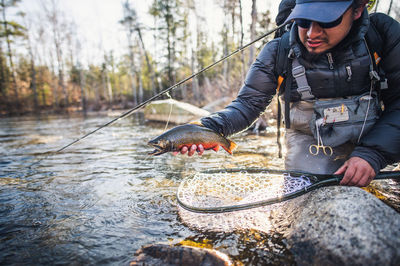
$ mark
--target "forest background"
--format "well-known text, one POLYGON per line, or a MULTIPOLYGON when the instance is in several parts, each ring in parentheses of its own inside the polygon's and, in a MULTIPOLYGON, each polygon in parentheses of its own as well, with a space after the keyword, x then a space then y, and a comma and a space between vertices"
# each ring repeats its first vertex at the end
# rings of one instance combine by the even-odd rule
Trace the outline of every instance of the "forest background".
MULTIPOLYGON (((275 27, 275 18, 279 1, 269 0, 162 0, 140 1, 130 0, 112 1, 121 11, 121 15, 115 23, 113 34, 107 36, 91 37, 79 30, 85 26, 75 21, 65 2, 57 0, 0 0, 0 115, 18 115, 30 113, 56 113, 78 111, 93 111, 131 108, 219 59, 275 27), (106 43, 111 40, 119 44, 110 48, 106 43)), ((173 98, 201 106, 223 97, 233 98, 241 86, 247 71, 259 51, 266 42, 274 37, 270 36, 177 88, 170 94, 173 98)), ((378 0, 373 10, 389 14, 396 19, 400 19, 400 4, 391 0, 378 0)), ((94 25, 100 25, 104 18, 100 16, 90 22, 94 25)), ((82 10, 84 15, 95 10, 95 5, 92 10, 82 10)), ((96 5, 102 5, 104 1, 97 1, 96 5)))

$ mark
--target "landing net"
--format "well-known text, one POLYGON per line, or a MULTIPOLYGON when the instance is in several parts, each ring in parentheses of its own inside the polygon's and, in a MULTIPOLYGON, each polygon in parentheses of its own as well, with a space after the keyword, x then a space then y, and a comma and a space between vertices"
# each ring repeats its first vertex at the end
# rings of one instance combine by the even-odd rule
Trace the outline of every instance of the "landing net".
POLYGON ((304 191, 314 182, 313 177, 300 174, 290 173, 281 171, 247 170, 248 171, 230 169, 226 171, 209 171, 197 173, 183 181, 178 188, 177 198, 179 205, 179 211, 181 219, 189 226, 210 231, 230 231, 240 229, 255 229, 263 231, 268 231, 270 227, 268 220, 270 211, 277 207, 276 203, 281 204, 282 199, 299 191, 304 191))

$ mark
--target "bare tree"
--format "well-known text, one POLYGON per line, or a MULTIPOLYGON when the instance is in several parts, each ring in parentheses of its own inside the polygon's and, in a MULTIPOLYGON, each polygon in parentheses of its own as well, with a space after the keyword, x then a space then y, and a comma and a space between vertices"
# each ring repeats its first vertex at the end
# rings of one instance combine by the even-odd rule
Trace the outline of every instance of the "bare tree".
POLYGON ((374 12, 377 12, 379 3, 381 1, 377 0, 376 1, 375 8, 374 12))
MULTIPOLYGON (((230 18, 226 15, 225 14, 223 27, 222 34, 223 50, 223 54, 226 55, 229 53, 229 35, 228 37, 229 28, 228 24, 229 24, 228 18, 230 18)), ((223 75, 224 79, 227 83, 228 88, 229 86, 229 60, 225 60, 223 63, 223 75)), ((224 8, 228 7, 227 6, 227 0, 224 0, 224 8)))
MULTIPOLYGON (((197 52, 200 50, 201 44, 202 29, 201 25, 205 24, 205 20, 204 17, 200 16, 195 1, 188 1, 188 6, 193 12, 196 19, 196 33, 195 37, 196 43, 196 52, 192 47, 191 54, 190 63, 192 73, 198 72, 197 71, 198 67, 197 52)), ((196 76, 192 80, 192 91, 193 97, 194 102, 200 102, 199 85, 199 80, 196 76)))
MULTIPOLYGON (((128 0, 123 3, 124 18, 119 22, 126 27, 129 51, 130 66, 131 78, 131 83, 132 89, 133 99, 135 106, 139 102, 143 101, 143 85, 141 74, 141 59, 137 60, 139 61, 138 66, 135 66, 135 60, 134 47, 136 46, 134 33, 137 33, 139 40, 142 44, 141 46, 143 50, 145 50, 140 28, 139 29, 138 20, 136 11, 130 4, 128 0), (139 88, 138 93, 134 84, 134 77, 135 73, 137 77, 137 84, 139 84, 139 88)), ((149 60, 146 52, 146 62, 150 65, 149 60)), ((152 79, 153 82, 152 87, 154 87, 154 79, 152 79)))
POLYGON ((393 0, 391 0, 390 3, 387 13, 389 15, 391 11, 393 3, 393 0))
POLYGON ((4 59, 3 55, 4 56, 1 43, 0 44, 0 90, 2 99, 2 103, 5 103, 8 111, 10 107, 10 104, 8 100, 8 96, 6 92, 7 81, 6 78, 6 65, 3 59, 4 59))
POLYGON ((58 77, 58 85, 61 89, 63 93, 64 99, 64 103, 65 107, 68 107, 69 103, 68 95, 64 79, 64 72, 63 49, 63 41, 65 36, 63 34, 63 28, 64 26, 61 20, 63 16, 61 11, 58 6, 58 0, 50 0, 48 5, 44 4, 43 7, 46 13, 49 22, 51 26, 53 42, 54 42, 55 51, 57 63, 58 77))
MULTIPOLYGON (((254 40, 256 36, 256 32, 257 16, 257 0, 252 0, 251 22, 250 29, 250 40, 254 40)), ((248 66, 250 67, 254 60, 255 52, 255 48, 253 44, 249 49, 249 57, 248 66)))
MULTIPOLYGON (((46 93, 44 87, 44 67, 46 64, 46 57, 48 49, 47 42, 45 41, 49 38, 46 34, 45 26, 43 22, 44 20, 39 16, 36 23, 35 23, 37 27, 36 28, 35 40, 33 43, 33 47, 36 43, 36 47, 34 48, 36 56, 38 63, 41 67, 38 70, 38 82, 39 88, 38 88, 41 92, 41 97, 43 106, 44 105, 46 105, 46 93)), ((54 92, 56 88, 52 87, 54 94, 54 92)))
MULTIPOLYGON (((240 47, 244 46, 243 45, 244 37, 243 20, 243 19, 242 1, 238 0, 239 10, 240 28, 240 47)), ((244 51, 241 51, 241 55, 242 71, 242 83, 244 82, 245 76, 245 56, 244 51)))
POLYGON ((182 44, 186 37, 182 32, 183 32, 186 26, 186 22, 182 13, 181 5, 179 0, 153 0, 153 3, 149 11, 150 15, 158 18, 158 27, 157 29, 159 34, 158 39, 164 44, 164 48, 166 60, 167 83, 176 83, 177 66, 179 58, 177 54, 179 49, 181 48, 180 44, 182 44))
POLYGON ((6 9, 12 7, 16 6, 16 4, 21 0, 1 0, 0 5, 2 13, 2 18, 3 30, 4 32, 0 34, 0 36, 5 37, 8 51, 8 58, 9 62, 14 93, 17 105, 19 106, 19 95, 17 81, 16 71, 13 59, 12 43, 11 36, 24 36, 24 28, 16 22, 12 21, 8 21, 6 14, 6 9))
POLYGON ((24 19, 25 28, 27 29, 26 32, 27 48, 30 59, 30 69, 31 67, 30 76, 31 77, 30 84, 30 89, 31 89, 33 93, 34 107, 34 111, 38 113, 39 105, 38 101, 37 84, 37 77, 35 61, 35 56, 33 51, 32 40, 32 23, 30 19, 26 17, 25 13, 21 13, 21 15, 24 19))

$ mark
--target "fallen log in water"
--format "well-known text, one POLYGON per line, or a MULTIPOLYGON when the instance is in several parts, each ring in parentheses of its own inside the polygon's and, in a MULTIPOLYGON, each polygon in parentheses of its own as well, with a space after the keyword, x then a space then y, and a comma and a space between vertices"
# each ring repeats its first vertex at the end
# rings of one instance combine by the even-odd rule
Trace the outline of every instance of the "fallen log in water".
POLYGON ((169 122, 175 124, 182 124, 190 122, 198 119, 202 117, 210 114, 210 112, 185 102, 180 102, 173 99, 163 100, 155 101, 147 105, 144 109, 144 113, 145 119, 150 121, 169 122))

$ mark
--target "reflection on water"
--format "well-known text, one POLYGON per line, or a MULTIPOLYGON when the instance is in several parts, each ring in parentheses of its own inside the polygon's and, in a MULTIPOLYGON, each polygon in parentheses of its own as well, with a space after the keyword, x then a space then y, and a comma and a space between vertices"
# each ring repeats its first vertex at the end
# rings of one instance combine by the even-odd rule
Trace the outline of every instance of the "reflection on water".
POLYGON ((37 118, 32 117, 4 118, 0 120, 0 264, 70 264, 126 264, 131 260, 135 251, 144 245, 170 241, 177 243, 183 240, 202 241, 206 238, 213 247, 245 263, 263 264, 272 263, 292 264, 291 256, 286 249, 284 242, 278 235, 263 235, 259 232, 211 233, 199 232, 185 226, 179 218, 175 194, 182 178, 195 172, 212 168, 247 167, 281 168, 283 161, 276 158, 277 152, 274 135, 260 136, 237 136, 234 140, 240 146, 233 157, 222 151, 216 153, 209 151, 201 157, 173 156, 169 154, 153 157, 146 155, 152 149, 146 144, 149 139, 162 133, 165 125, 147 125, 136 117, 129 117, 102 130, 62 152, 54 155, 29 169, 27 167, 47 152, 56 150, 109 121, 110 117, 53 116, 37 118))

